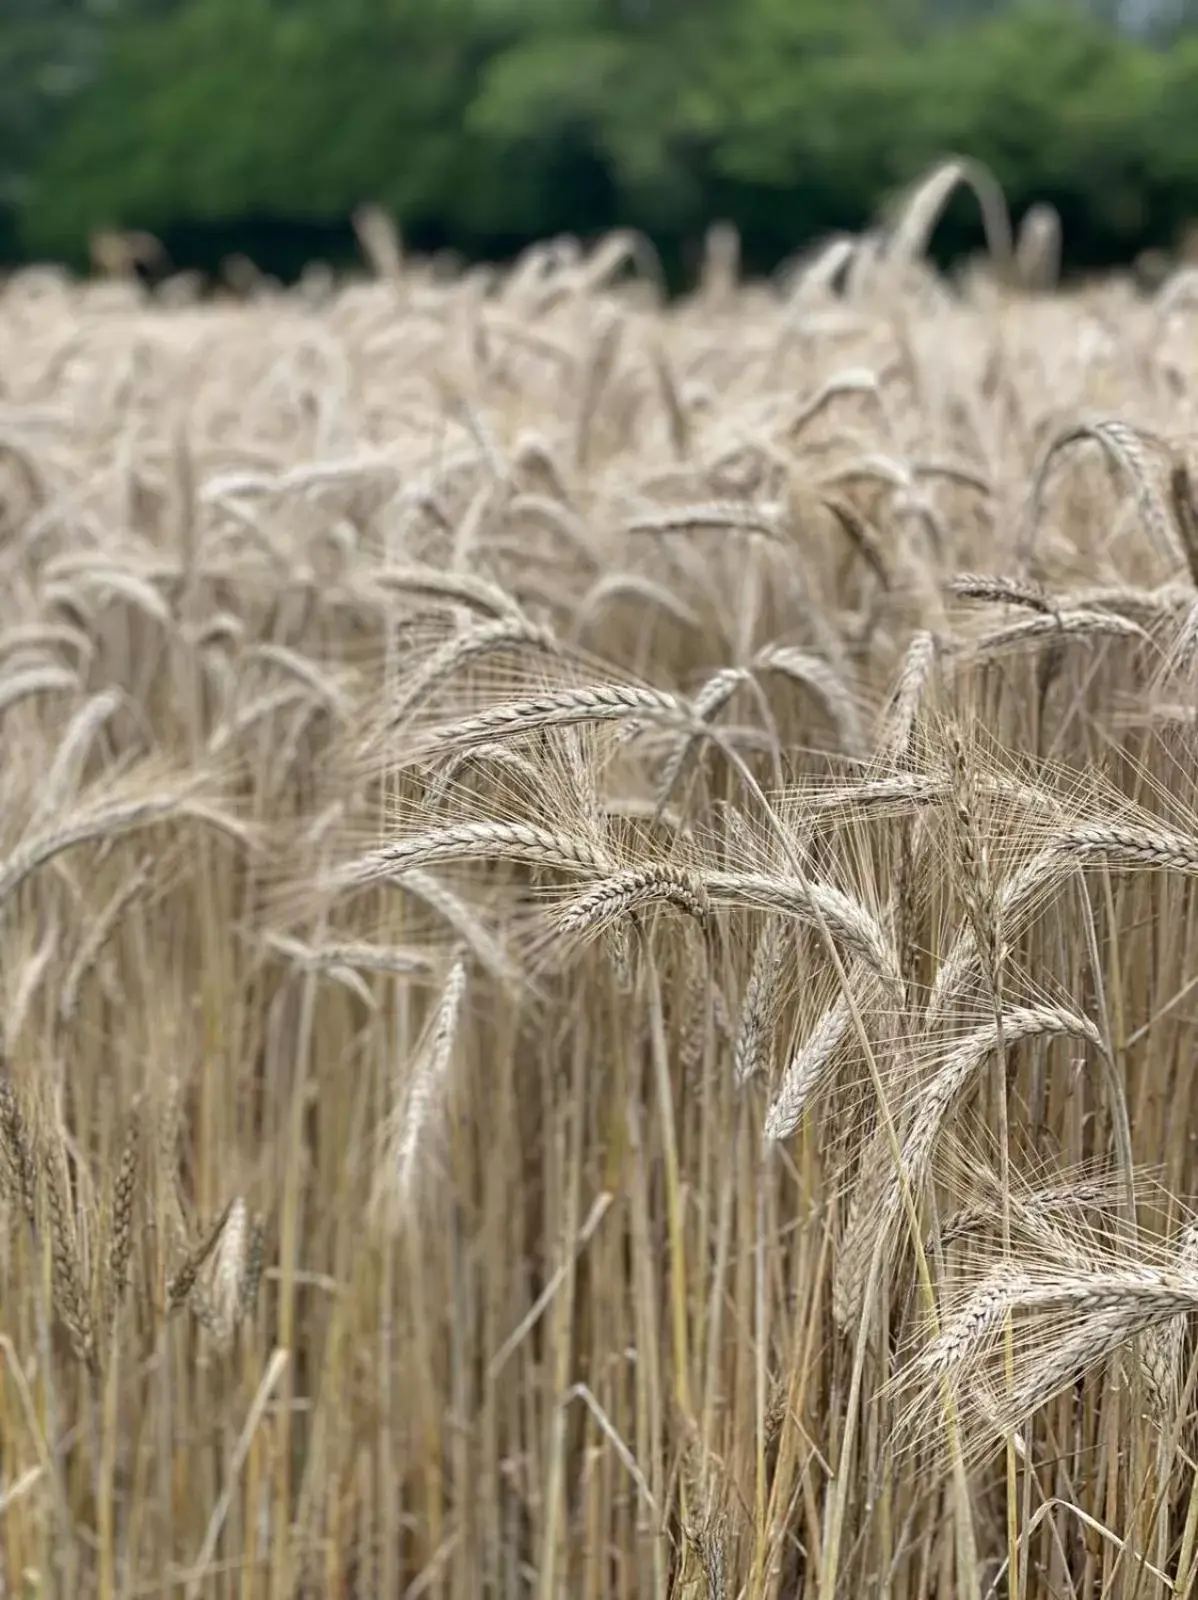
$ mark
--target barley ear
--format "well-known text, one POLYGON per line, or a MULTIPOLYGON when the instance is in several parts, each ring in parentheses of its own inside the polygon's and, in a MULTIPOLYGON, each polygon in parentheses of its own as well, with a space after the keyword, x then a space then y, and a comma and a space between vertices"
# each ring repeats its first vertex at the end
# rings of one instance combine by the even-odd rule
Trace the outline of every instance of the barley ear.
POLYGON ((0 1076, 0 1184, 14 1202, 20 1205, 31 1228, 36 1224, 36 1163, 25 1119, 12 1082, 7 1076, 0 1076))
POLYGON ((780 955, 780 932, 777 919, 771 917, 759 936, 742 1004, 733 1057, 736 1082, 741 1086, 756 1077, 768 1065, 770 1008, 775 977, 780 955))
POLYGON ((175 1314, 187 1304, 195 1289, 200 1272, 220 1240, 235 1201, 230 1200, 214 1225, 202 1239, 198 1246, 189 1253, 168 1282, 166 1297, 167 1315, 175 1314))
POLYGON ((109 1288, 113 1313, 120 1305, 128 1286, 133 1240, 133 1217, 140 1160, 140 1124, 136 1108, 130 1118, 114 1184, 112 1207, 112 1229, 109 1250, 109 1288))
POLYGON ((81 1270, 65 1165, 65 1150, 60 1136, 53 1144, 57 1147, 45 1149, 42 1168, 50 1231, 53 1301, 78 1360, 94 1375, 98 1370, 94 1325, 81 1270))

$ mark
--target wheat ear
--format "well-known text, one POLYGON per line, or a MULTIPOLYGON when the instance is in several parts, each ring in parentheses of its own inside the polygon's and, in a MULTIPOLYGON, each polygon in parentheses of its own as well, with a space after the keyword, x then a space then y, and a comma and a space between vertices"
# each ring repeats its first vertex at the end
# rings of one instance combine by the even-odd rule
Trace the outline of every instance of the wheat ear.
POLYGON ((766 1063, 767 1047, 767 1026, 774 997, 773 990, 781 949, 781 931, 775 918, 770 917, 757 940, 752 966, 743 999, 733 1055, 735 1081, 740 1085, 748 1083, 762 1071, 766 1063))
POLYGON ((1000 1043, 1005 1049, 1032 1038, 1070 1037, 1088 1042, 1097 1052, 1103 1049, 1101 1034, 1091 1021, 1061 1007, 1018 1007, 1005 1011, 1000 1019, 973 1031, 953 1047, 924 1088, 902 1145, 900 1171, 888 1171, 882 1160, 882 1147, 874 1141, 877 1159, 865 1161, 834 1279, 834 1310, 840 1324, 845 1327, 857 1314, 878 1230, 891 1237, 902 1214, 905 1194, 918 1198, 927 1177, 937 1138, 952 1108, 1000 1043))
POLYGON ((612 924, 651 904, 671 904, 705 925, 711 917, 711 903, 701 877, 687 869, 663 863, 639 866, 601 880, 583 894, 568 901, 558 917, 558 926, 568 934, 604 930, 612 924))
POLYGON ((604 876, 614 871, 616 864, 607 853, 585 837, 528 823, 505 823, 495 821, 454 824, 381 847, 333 871, 324 881, 324 886, 336 890, 359 889, 394 879, 414 869, 440 863, 485 860, 510 862, 604 876))
POLYGON ((433 1117, 446 1092, 446 1082, 467 983, 467 967, 461 956, 452 965, 430 1027, 418 1053, 401 1100, 390 1116, 385 1133, 385 1151, 373 1198, 376 1212, 384 1213, 391 1226, 396 1226, 408 1212, 421 1153, 434 1136, 433 1117))

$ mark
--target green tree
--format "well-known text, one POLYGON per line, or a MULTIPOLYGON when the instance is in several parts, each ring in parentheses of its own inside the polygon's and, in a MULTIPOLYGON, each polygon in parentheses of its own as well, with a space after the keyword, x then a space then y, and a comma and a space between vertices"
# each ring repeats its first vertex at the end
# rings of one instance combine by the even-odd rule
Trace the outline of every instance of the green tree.
POLYGON ((62 112, 93 78, 101 62, 103 37, 102 26, 111 9, 92 0, 4 0, 0 24, 0 207, 20 204, 31 168, 62 112))
MULTIPOLYGON (((947 152, 973 155, 992 166, 1018 210, 1041 198, 1058 205, 1074 260, 1100 263, 1170 239, 1193 205, 1198 139, 1192 117, 1195 56, 1186 36, 1163 51, 1095 15, 1103 0, 839 0, 335 0, 126 0, 102 19, 82 0, 8 0, 25 8, 0 53, 0 115, 30 132, 7 137, 25 246, 33 251, 77 255, 93 226, 226 229, 287 224, 340 225, 363 200, 389 206, 418 246, 450 243, 470 253, 504 254, 547 232, 593 233, 621 222, 645 228, 676 259, 720 215, 740 225, 749 263, 763 267, 831 230, 864 226, 890 194, 947 152), (28 79, 9 64, 21 40, 50 75, 28 79), (58 39, 45 31, 51 11, 72 24, 58 39)), ((940 240, 969 242, 951 213, 940 240)))

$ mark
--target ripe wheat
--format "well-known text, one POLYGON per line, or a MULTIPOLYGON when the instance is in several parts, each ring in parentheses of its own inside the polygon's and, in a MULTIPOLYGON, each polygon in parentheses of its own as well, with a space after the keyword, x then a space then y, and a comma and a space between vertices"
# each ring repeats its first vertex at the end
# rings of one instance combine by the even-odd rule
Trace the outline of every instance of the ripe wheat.
POLYGON ((545 242, 507 270, 420 261, 377 207, 355 217, 367 271, 282 287, 241 260, 202 302, 189 282, 86 281, 39 269, 1 284, 0 527, 8 560, 0 607, 0 922, 7 1000, 0 1078, 0 1587, 7 1593, 377 1594, 649 1596, 1162 1597, 1198 1583, 1198 1507, 1192 1469, 1196 1049, 1198 785, 1194 732, 1197 361, 1192 270, 1149 299, 1117 274, 1082 286, 1060 281, 1060 219, 1041 207, 1015 233, 994 177, 964 158, 941 165, 861 237, 833 239, 768 282, 748 281, 735 234, 713 229, 698 291, 664 304, 662 267, 640 235, 545 242), (988 254, 945 283, 926 247, 957 190, 981 210, 988 254))

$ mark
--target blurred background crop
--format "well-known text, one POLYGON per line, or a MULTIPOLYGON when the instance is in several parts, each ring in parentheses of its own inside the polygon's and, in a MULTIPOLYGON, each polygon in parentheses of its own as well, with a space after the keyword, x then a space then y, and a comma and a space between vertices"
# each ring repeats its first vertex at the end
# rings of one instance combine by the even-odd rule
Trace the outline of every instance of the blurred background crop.
MULTIPOLYGON (((967 154, 990 165, 1018 215, 1035 201, 1050 201, 1061 214, 1068 271, 1098 270, 1154 252, 1193 252, 1198 206, 1198 0, 513 0, 0 0, 0 264, 50 259, 85 267, 99 230, 142 229, 160 241, 172 268, 197 268, 216 279, 238 255, 287 280, 315 257, 336 263, 353 255, 352 211, 369 202, 391 211, 413 249, 503 260, 537 237, 635 227, 650 235, 675 283, 692 276, 707 226, 717 218, 737 225, 747 268, 761 272, 829 232, 861 229, 893 193, 945 154, 967 154)), ((964 203, 937 238, 945 255, 969 247, 977 221, 964 203)))

